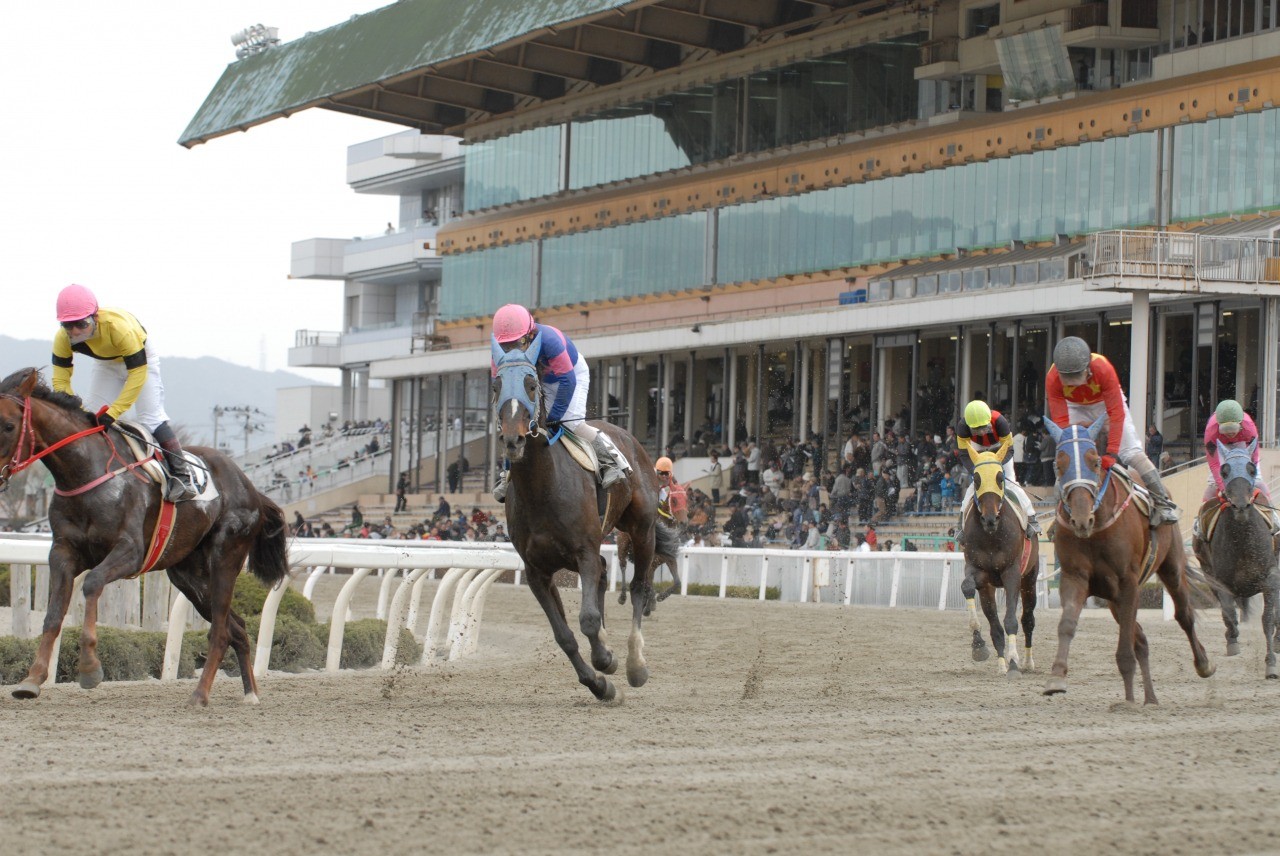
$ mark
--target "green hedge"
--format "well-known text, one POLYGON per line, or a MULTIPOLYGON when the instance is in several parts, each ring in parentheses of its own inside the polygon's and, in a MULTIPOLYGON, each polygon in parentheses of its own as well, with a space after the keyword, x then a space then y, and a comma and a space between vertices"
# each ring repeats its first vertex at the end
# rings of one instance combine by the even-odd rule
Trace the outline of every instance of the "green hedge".
POLYGON ((10 569, 8 564, 0 564, 0 606, 10 606, 10 569))
MULTIPOLYGON (((249 573, 242 573, 237 580, 233 596, 232 609, 247 620, 250 616, 260 616, 269 590, 263 583, 249 573)), ((306 624, 315 624, 315 613, 313 605, 299 592, 289 586, 284 593, 278 609, 278 617, 288 616, 306 624)))
MULTIPOLYGON (((754 586, 726 586, 726 597, 733 598, 758 599, 759 595, 759 588, 754 586)), ((687 589, 688 595, 718 597, 720 592, 719 584, 688 584, 687 589)), ((780 587, 765 587, 765 600, 780 600, 780 587)))
MULTIPOLYGON (((143 632, 99 627, 98 653, 106 680, 140 680, 148 677, 159 678, 162 666, 167 634, 160 632, 143 632)), ((280 615, 273 636, 271 663, 272 670, 298 672, 324 668, 329 632, 329 625, 307 624, 290 615, 280 615)), ((360 669, 379 666, 387 623, 375 618, 347 623, 340 664, 342 668, 360 669)), ((14 684, 25 677, 37 651, 38 639, 0 638, 0 685, 14 684)), ((184 634, 178 672, 179 677, 193 677, 203 665, 208 646, 207 634, 201 630, 184 634)), ((63 633, 57 668, 58 681, 77 680, 80 628, 68 627, 63 633)), ((421 647, 407 630, 402 630, 397 664, 416 664, 421 656, 421 647)), ((222 664, 224 671, 238 676, 238 665, 233 651, 229 648, 222 664)), ((255 615, 246 621, 253 648, 260 619, 255 615)))

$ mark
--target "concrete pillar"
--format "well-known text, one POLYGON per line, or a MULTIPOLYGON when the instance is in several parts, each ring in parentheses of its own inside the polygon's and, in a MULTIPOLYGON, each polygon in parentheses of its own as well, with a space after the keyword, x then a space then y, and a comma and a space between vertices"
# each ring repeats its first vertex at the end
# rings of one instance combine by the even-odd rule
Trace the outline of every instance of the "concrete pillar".
POLYGON ((1147 422, 1150 405, 1148 398, 1148 378, 1150 346, 1150 300, 1149 293, 1145 291, 1137 291, 1132 294, 1131 350, 1129 400, 1130 410, 1136 430, 1141 441, 1145 444, 1147 422))
POLYGON ((1275 445, 1278 433, 1276 380, 1280 372, 1280 298, 1265 298, 1262 307, 1262 344, 1258 426, 1262 442, 1267 445, 1275 445))
MULTIPOLYGON (((695 396, 694 381, 695 353, 690 351, 685 367, 684 387, 685 391, 684 402, 684 420, 683 431, 687 448, 692 445, 694 426, 693 421, 695 396)), ((695 400, 705 400, 704 396, 695 400)))
POLYGON ((669 355, 660 355, 661 375, 661 388, 659 400, 659 415, 661 422, 659 433, 659 451, 663 453, 670 443, 670 429, 672 418, 672 395, 674 387, 674 361, 669 355))
POLYGON ((732 449, 736 443, 735 435, 738 409, 738 398, 737 394, 738 380, 738 355, 728 348, 726 352, 728 360, 727 384, 728 418, 723 425, 724 441, 727 448, 732 449))
POLYGON ((812 421, 808 410, 810 397, 809 392, 810 366, 812 354, 808 343, 796 342, 799 371, 796 381, 799 394, 799 405, 797 409, 797 440, 803 441, 810 433, 812 421))
POLYGON ((962 412, 966 403, 970 400, 973 388, 971 381, 973 346, 973 336, 965 334, 963 326, 960 333, 961 351, 960 382, 957 386, 957 407, 962 412))
POLYGON ((354 407, 354 418, 356 422, 368 420, 369 371, 367 367, 355 373, 356 385, 354 407))
POLYGON ((1164 425, 1165 377, 1166 353, 1167 317, 1163 312, 1156 315, 1154 363, 1154 386, 1152 397, 1154 422, 1163 435, 1164 425))

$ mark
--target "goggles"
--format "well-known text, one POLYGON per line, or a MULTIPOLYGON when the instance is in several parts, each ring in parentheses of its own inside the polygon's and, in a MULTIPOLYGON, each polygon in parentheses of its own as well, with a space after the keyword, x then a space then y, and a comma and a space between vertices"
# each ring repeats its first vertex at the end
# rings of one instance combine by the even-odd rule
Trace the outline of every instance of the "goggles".
POLYGON ((1220 423, 1218 427, 1221 433, 1229 437, 1234 436, 1240 432, 1242 428, 1242 423, 1238 422, 1228 422, 1224 423, 1220 423))
POLYGON ((93 316, 91 315, 80 320, 65 322, 61 322, 61 326, 66 332, 71 333, 82 330, 89 329, 93 323, 93 316))

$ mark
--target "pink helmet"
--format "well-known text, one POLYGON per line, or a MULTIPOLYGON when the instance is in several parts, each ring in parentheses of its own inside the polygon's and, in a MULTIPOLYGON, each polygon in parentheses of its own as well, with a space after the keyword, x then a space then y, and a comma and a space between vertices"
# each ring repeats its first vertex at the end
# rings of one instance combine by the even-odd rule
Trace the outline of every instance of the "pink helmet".
POLYGON ((57 319, 60 323, 76 321, 89 317, 98 311, 98 303, 94 295, 87 287, 75 283, 62 289, 58 296, 56 305, 57 319))
POLYGON ((520 304, 508 304, 501 307, 495 314, 493 320, 493 334, 498 343, 505 343, 517 341, 535 328, 535 322, 529 311, 520 304))

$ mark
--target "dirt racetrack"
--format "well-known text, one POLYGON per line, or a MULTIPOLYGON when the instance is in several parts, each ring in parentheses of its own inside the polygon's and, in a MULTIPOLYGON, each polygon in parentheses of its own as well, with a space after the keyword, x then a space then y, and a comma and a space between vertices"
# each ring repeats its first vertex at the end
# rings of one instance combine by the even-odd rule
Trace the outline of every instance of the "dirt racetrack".
MULTIPOLYGON (((1279 684, 1262 678, 1262 631, 1250 620, 1243 656, 1226 659, 1218 614, 1201 612, 1201 635, 1220 670, 1208 681, 1195 677, 1185 639, 1176 625, 1144 612, 1161 707, 1125 707, 1114 661, 1115 625, 1106 610, 1087 611, 1074 647, 1069 694, 1048 699, 1039 693, 1056 641, 1057 612, 1040 611, 1036 674, 1015 681, 997 677, 994 661, 971 663, 962 613, 672 598, 646 624, 651 681, 615 706, 600 705, 578 684, 528 590, 499 587, 492 592, 476 658, 431 670, 267 677, 260 707, 242 706, 238 680, 220 675, 208 711, 187 710, 190 681, 105 684, 91 693, 59 684, 35 703, 0 698, 0 850, 9 853, 616 853, 1241 853, 1280 852, 1279 684)), ((626 614, 610 597, 607 604, 614 651, 625 657, 626 614)), ((370 585, 356 613, 367 612, 377 587, 370 585)))

